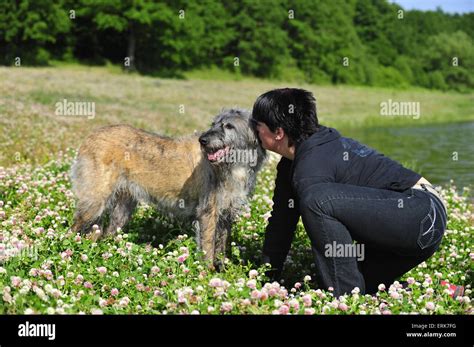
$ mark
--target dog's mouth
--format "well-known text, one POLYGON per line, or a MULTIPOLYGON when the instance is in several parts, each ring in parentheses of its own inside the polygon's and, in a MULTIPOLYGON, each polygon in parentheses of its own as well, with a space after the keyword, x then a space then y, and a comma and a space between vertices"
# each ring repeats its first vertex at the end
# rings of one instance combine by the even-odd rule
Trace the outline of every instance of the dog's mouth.
POLYGON ((221 159, 229 153, 230 149, 229 145, 225 147, 214 151, 215 150, 213 150, 209 152, 206 151, 207 157, 210 162, 217 162, 221 160, 221 159))

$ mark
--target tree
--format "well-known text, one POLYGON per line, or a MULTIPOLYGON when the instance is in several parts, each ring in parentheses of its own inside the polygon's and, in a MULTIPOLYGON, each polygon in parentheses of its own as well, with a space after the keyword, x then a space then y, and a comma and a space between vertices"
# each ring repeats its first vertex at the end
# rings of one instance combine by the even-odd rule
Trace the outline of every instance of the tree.
POLYGON ((283 24, 288 18, 288 13, 281 0, 270 1, 270 0, 255 1, 249 0, 245 0, 240 2, 229 2, 226 7, 230 14, 230 20, 229 24, 233 27, 235 32, 232 39, 228 44, 225 50, 227 56, 224 62, 228 67, 234 68, 235 64, 243 73, 264 77, 278 77, 283 66, 289 57, 288 42, 287 34, 283 29, 283 24))
POLYGON ((96 25, 98 30, 105 30, 109 29, 126 35, 127 44, 126 55, 124 62, 125 66, 131 70, 136 69, 136 48, 137 36, 142 34, 150 30, 154 20, 161 15, 164 10, 166 10, 166 6, 150 0, 127 0, 123 1, 117 0, 102 0, 98 1, 92 0, 82 0, 78 11, 80 16, 91 16, 96 25))
MULTIPOLYGON (((465 33, 461 31, 458 31, 453 34, 443 33, 430 37, 427 41, 426 47, 423 51, 422 59, 424 68, 427 73, 441 73, 447 85, 452 89, 462 90, 474 87, 474 80, 470 72, 474 71, 474 45, 471 38, 465 33)), ((435 87, 442 84, 438 82, 440 76, 432 77, 433 84, 430 86, 435 87)))
POLYGON ((50 56, 47 49, 49 44, 54 44, 59 34, 68 32, 70 25, 70 21, 67 14, 64 10, 62 1, 53 2, 46 0, 28 1, 30 0, 5 0, 0 3, 0 61, 7 65, 14 64, 16 58, 20 58, 21 64, 38 64, 42 65, 47 64, 50 56))

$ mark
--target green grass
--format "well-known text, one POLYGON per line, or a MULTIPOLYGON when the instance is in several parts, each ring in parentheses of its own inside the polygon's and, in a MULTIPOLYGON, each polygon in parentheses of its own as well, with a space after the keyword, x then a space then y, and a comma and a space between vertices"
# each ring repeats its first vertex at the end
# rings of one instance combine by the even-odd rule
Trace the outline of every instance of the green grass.
POLYGON ((194 80, 192 79, 203 80, 209 80, 230 81, 240 81, 244 79, 247 81, 256 80, 256 79, 248 77, 244 77, 239 73, 234 72, 226 70, 224 70, 214 66, 214 67, 207 68, 196 70, 191 71, 184 73, 184 78, 188 80, 194 80))

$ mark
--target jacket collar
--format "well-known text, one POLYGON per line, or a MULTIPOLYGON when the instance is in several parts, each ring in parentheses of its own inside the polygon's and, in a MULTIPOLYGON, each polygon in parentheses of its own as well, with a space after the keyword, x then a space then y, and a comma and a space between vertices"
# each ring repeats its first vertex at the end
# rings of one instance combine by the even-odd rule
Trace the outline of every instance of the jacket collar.
POLYGON ((313 134, 308 138, 297 145, 295 151, 295 158, 305 152, 313 148, 313 147, 321 145, 339 138, 341 137, 340 133, 336 129, 320 125, 317 132, 313 134))

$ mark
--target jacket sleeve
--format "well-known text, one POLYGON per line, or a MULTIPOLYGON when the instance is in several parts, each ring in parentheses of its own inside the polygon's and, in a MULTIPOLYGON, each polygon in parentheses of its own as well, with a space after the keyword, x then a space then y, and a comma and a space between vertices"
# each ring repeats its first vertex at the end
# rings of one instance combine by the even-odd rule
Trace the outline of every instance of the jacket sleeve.
POLYGON ((292 161, 283 157, 277 166, 277 174, 273 199, 273 209, 266 228, 262 259, 264 263, 271 263, 272 269, 267 274, 272 280, 276 280, 280 277, 286 257, 290 249, 300 215, 298 205, 297 199, 293 192, 291 185, 290 176, 292 161))

